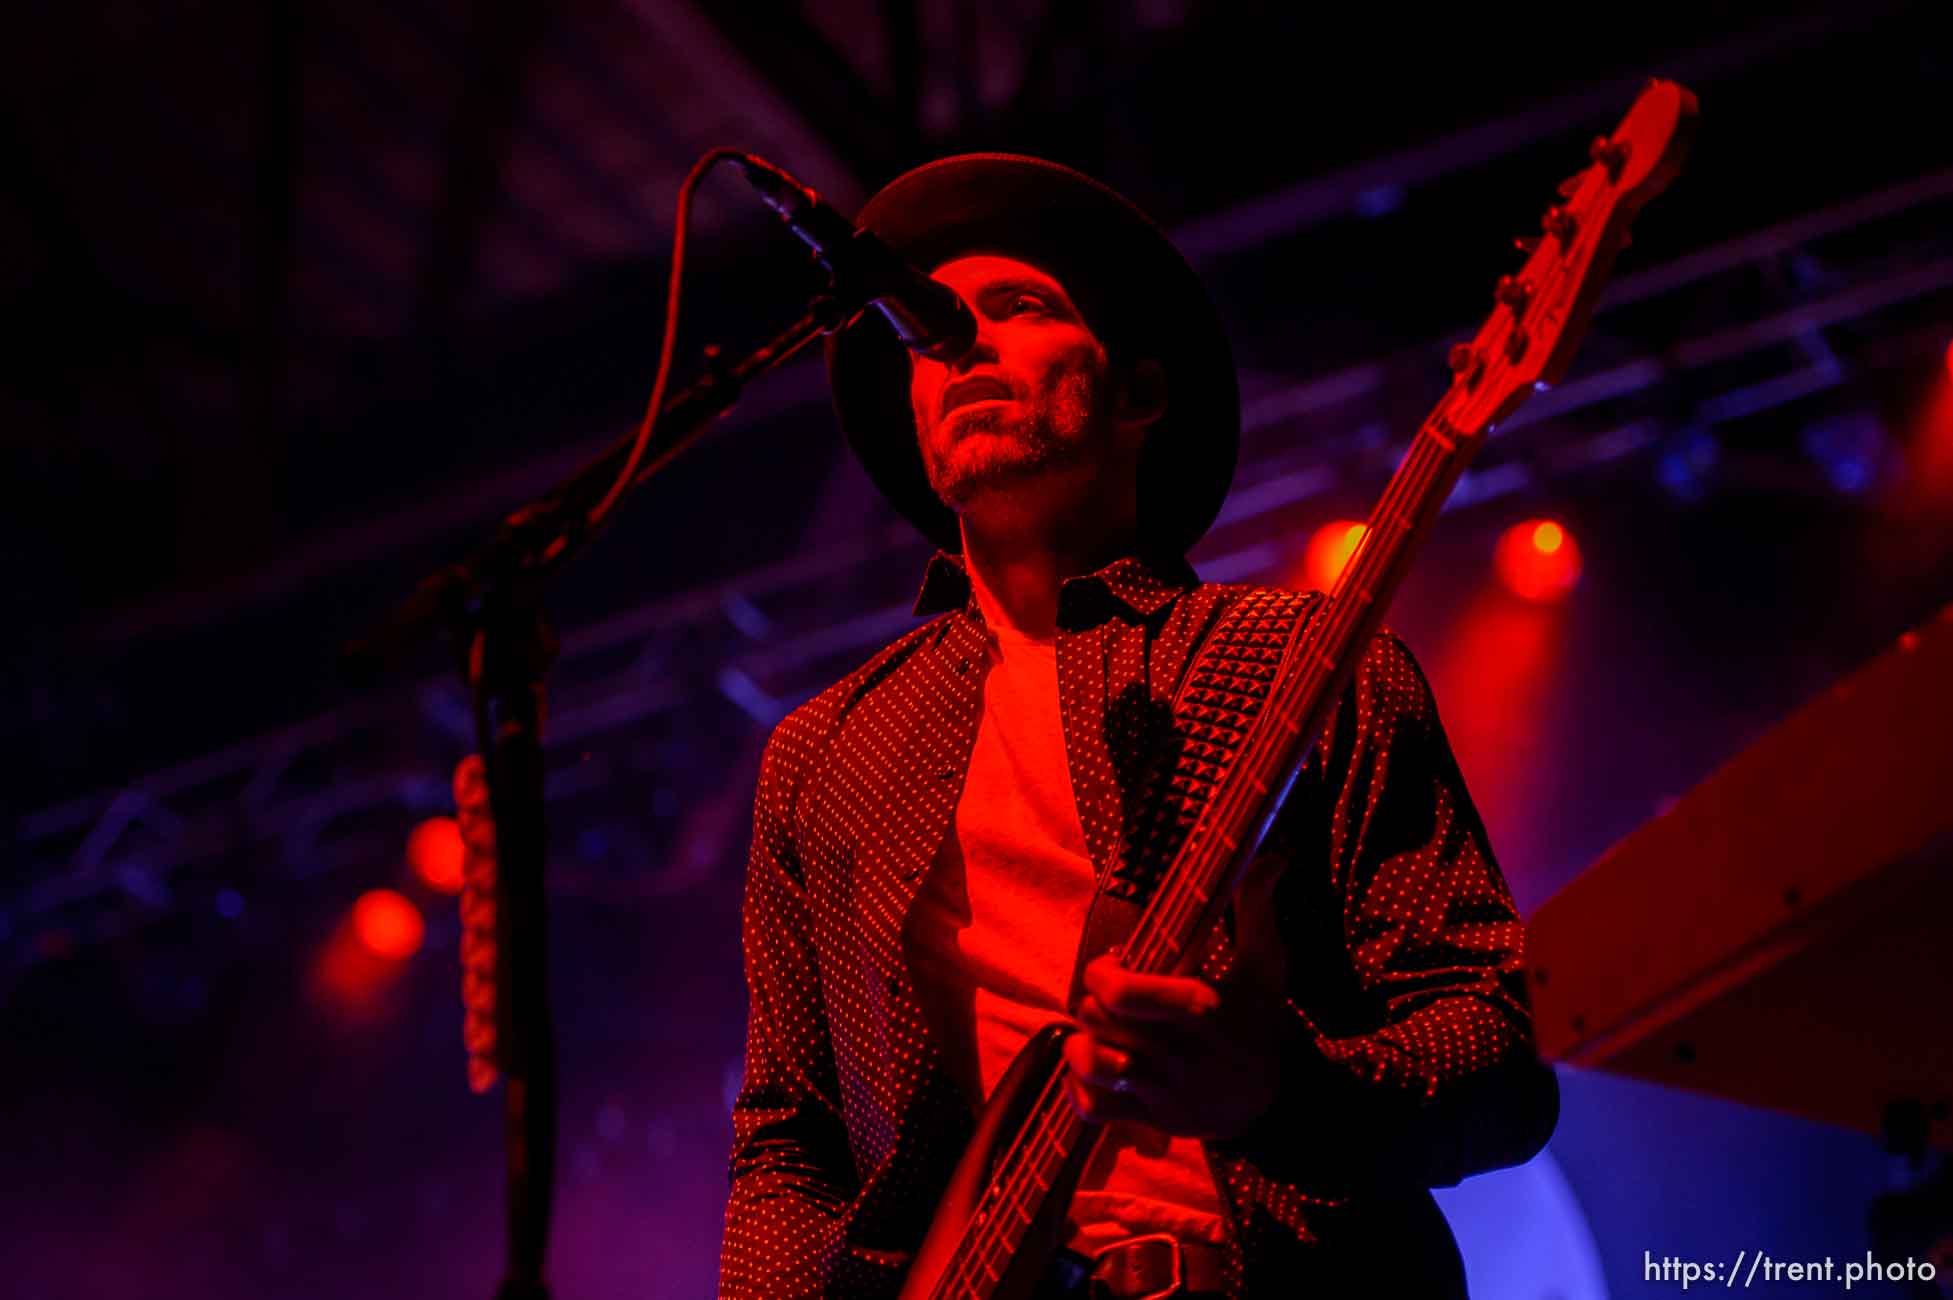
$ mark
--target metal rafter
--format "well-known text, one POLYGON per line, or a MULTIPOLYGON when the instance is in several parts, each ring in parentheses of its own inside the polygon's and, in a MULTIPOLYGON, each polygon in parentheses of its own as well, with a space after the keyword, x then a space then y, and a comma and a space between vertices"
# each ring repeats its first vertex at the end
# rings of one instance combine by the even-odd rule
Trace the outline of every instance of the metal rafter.
POLYGON ((700 3, 698 10, 826 143, 855 177, 884 178, 919 159, 924 144, 913 114, 905 112, 903 104, 885 101, 861 78, 848 58, 789 0, 757 0, 739 4, 700 3))
MULTIPOLYGON (((251 504, 251 532, 260 537, 276 537, 282 513, 279 489, 287 456, 286 399, 291 346, 290 327, 299 162, 301 21, 297 5, 273 4, 261 10, 262 38, 259 72, 253 221, 250 227, 249 314, 254 326, 245 355, 250 396, 245 455, 232 460, 245 463, 255 481, 235 496, 251 504)), ((224 545, 237 534, 237 519, 221 519, 217 544, 224 545)), ((185 528, 198 527, 195 516, 185 516, 185 528)))
MULTIPOLYGON (((389 807, 430 811, 441 801, 440 755, 464 743, 456 687, 436 678, 387 698, 373 698, 111 790, 42 810, 19 821, 16 844, 39 862, 4 905, 12 917, 16 963, 41 925, 100 906, 110 918, 94 931, 105 936, 184 904, 174 882, 186 868, 229 862, 272 846, 285 871, 306 874, 371 853, 370 812, 389 807), (399 768, 401 719, 418 713, 425 723, 423 767, 399 768), (301 777, 305 760, 330 756, 332 769, 361 775, 320 789, 301 777)), ((875 567, 904 554, 905 528, 883 536, 854 539, 572 631, 564 638, 564 679, 551 739, 558 748, 602 753, 601 737, 660 714, 712 713, 711 727, 693 717, 698 734, 728 739, 723 717, 733 707, 753 720, 748 742, 814 688, 833 661, 887 640, 910 623, 905 604, 857 611, 848 619, 794 602, 807 589, 876 589, 875 567), (719 665, 709 683, 645 673, 646 658, 719 665)), ((1609 403, 1646 404, 1641 395, 1692 370, 1733 378, 1692 408, 1698 423, 1749 416, 1845 383, 1852 375, 1815 331, 1912 301, 1953 294, 1953 258, 1941 256, 1848 283, 1672 345, 1658 362, 1641 357, 1584 374, 1510 420, 1482 466, 1460 482, 1452 504, 1463 509, 1636 453, 1664 432, 1641 416, 1608 424, 1609 403), (1545 417, 1560 421, 1580 410, 1599 417, 1584 435, 1545 442, 1511 434, 1545 417), (1791 369, 1758 382, 1749 359, 1778 355, 1789 344, 1791 369)), ((1348 480, 1371 476, 1389 457, 1388 435, 1376 422, 1377 397, 1440 354, 1442 340, 1262 396, 1245 413, 1252 433, 1306 419, 1321 427, 1306 465, 1285 449, 1247 460, 1216 535, 1236 549, 1203 560, 1203 573, 1221 582, 1267 576, 1287 556, 1278 531, 1253 525, 1348 480)), ((1746 267, 1767 272, 1783 246, 1771 231, 1759 231, 1702 254, 1625 277, 1600 314, 1746 267)), ((1929 174, 1900 189, 1856 199, 1777 227, 1811 235, 1914 210, 1906 195, 1939 194, 1946 177, 1929 174)), ((568 798, 624 777, 628 764, 575 764, 557 776, 557 791, 568 798)), ((695 843, 680 875, 699 866, 695 843)))
POLYGON ((431 333, 443 340, 450 339, 466 296, 475 282, 481 239, 498 197, 512 133, 522 108, 524 76, 532 51, 550 18, 550 7, 539 0, 513 0, 506 4, 477 5, 473 11, 480 24, 471 49, 461 106, 455 121, 420 290, 418 314, 431 333))

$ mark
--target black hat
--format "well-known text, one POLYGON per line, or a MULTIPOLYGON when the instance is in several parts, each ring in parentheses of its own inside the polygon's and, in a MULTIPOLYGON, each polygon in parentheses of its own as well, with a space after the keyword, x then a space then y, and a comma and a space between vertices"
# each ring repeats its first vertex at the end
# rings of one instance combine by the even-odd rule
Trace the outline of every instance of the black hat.
MULTIPOLYGON (((994 253, 1031 263, 1059 280, 1113 358, 1156 359, 1166 373, 1167 411, 1148 433, 1139 465, 1139 519, 1143 544, 1156 554, 1182 556, 1219 513, 1234 471, 1239 441, 1239 393, 1231 352, 1216 313, 1195 273, 1162 231, 1122 196, 1077 171, 1037 158, 1003 154, 970 154, 943 159, 911 170, 880 190, 862 209, 858 222, 926 271, 965 254, 994 253)), ((927 483, 910 405, 907 353, 878 313, 868 312, 827 341, 827 361, 837 417, 848 440, 876 486, 928 538, 950 552, 962 547, 957 518, 927 483)))

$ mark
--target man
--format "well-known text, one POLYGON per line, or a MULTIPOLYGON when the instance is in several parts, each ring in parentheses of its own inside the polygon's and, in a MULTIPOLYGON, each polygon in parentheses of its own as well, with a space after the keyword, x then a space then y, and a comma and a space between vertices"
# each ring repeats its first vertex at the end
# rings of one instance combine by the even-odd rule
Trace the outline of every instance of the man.
POLYGON ((721 1290, 726 1297, 893 1296, 982 1103, 1025 1038, 1052 1020, 1078 1026, 1065 1045, 1071 1104, 1107 1131, 1072 1202, 1064 1238, 1080 1295, 1343 1295, 1357 1286, 1430 1296, 1464 1293, 1458 1255, 1427 1188, 1533 1156, 1558 1114, 1554 1078, 1534 1058, 1522 976, 1522 928, 1408 650, 1378 636, 1287 802, 1231 920, 1196 975, 1131 976, 1103 955, 1078 969, 1080 936, 1098 898, 1144 896, 1156 873, 1129 842, 1161 716, 1204 636, 1249 589, 1199 583, 1182 556, 1218 513, 1237 454, 1238 397, 1229 348, 1196 276, 1160 232, 1124 200, 1080 174, 1036 159, 983 154, 939 161, 904 175, 870 201, 860 220, 967 300, 980 325, 972 351, 948 363, 910 358, 867 317, 829 343, 839 422, 877 487, 937 545, 916 610, 934 617, 786 718, 768 741, 759 781, 743 918, 750 1010, 745 1078, 737 1099, 721 1290))

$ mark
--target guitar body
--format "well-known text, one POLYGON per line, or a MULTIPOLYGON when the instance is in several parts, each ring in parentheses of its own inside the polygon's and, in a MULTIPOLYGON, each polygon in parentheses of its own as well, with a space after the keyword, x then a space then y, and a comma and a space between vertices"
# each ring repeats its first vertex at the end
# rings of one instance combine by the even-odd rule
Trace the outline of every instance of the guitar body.
MULTIPOLYGON (((1062 1069, 1062 1046, 1069 1027, 1055 1023, 1037 1032, 1017 1055, 985 1105, 976 1130, 958 1164, 905 1281, 898 1300, 926 1300, 937 1293, 986 1192, 1040 1098, 1062 1069)), ((1095 1143, 1090 1140, 1080 1141, 1060 1167, 1018 1246, 984 1294, 999 1300, 1028 1300, 1042 1284, 1061 1243, 1067 1207, 1095 1143)))

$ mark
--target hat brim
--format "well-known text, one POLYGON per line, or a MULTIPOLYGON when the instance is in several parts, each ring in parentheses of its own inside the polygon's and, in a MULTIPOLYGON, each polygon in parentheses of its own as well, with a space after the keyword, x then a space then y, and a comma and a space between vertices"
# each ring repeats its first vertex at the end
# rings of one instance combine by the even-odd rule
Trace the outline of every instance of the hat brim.
MULTIPOLYGON (((1239 393, 1232 355, 1218 317, 1196 274, 1162 231, 1126 199, 1083 174, 1044 160, 1008 154, 972 154, 943 159, 912 170, 886 186, 863 207, 858 221, 916 265, 930 270, 953 258, 979 252, 1017 257, 1060 280, 1093 330, 1116 358, 1157 360, 1165 373, 1167 412, 1148 434, 1139 468, 1139 518, 1143 546, 1160 554, 1183 555, 1217 517, 1233 475, 1239 444, 1239 393)), ((882 494, 931 541, 951 552, 962 547, 957 517, 929 487, 908 396, 909 354, 877 312, 870 311, 828 339, 826 355, 837 418, 852 449, 882 494)))

